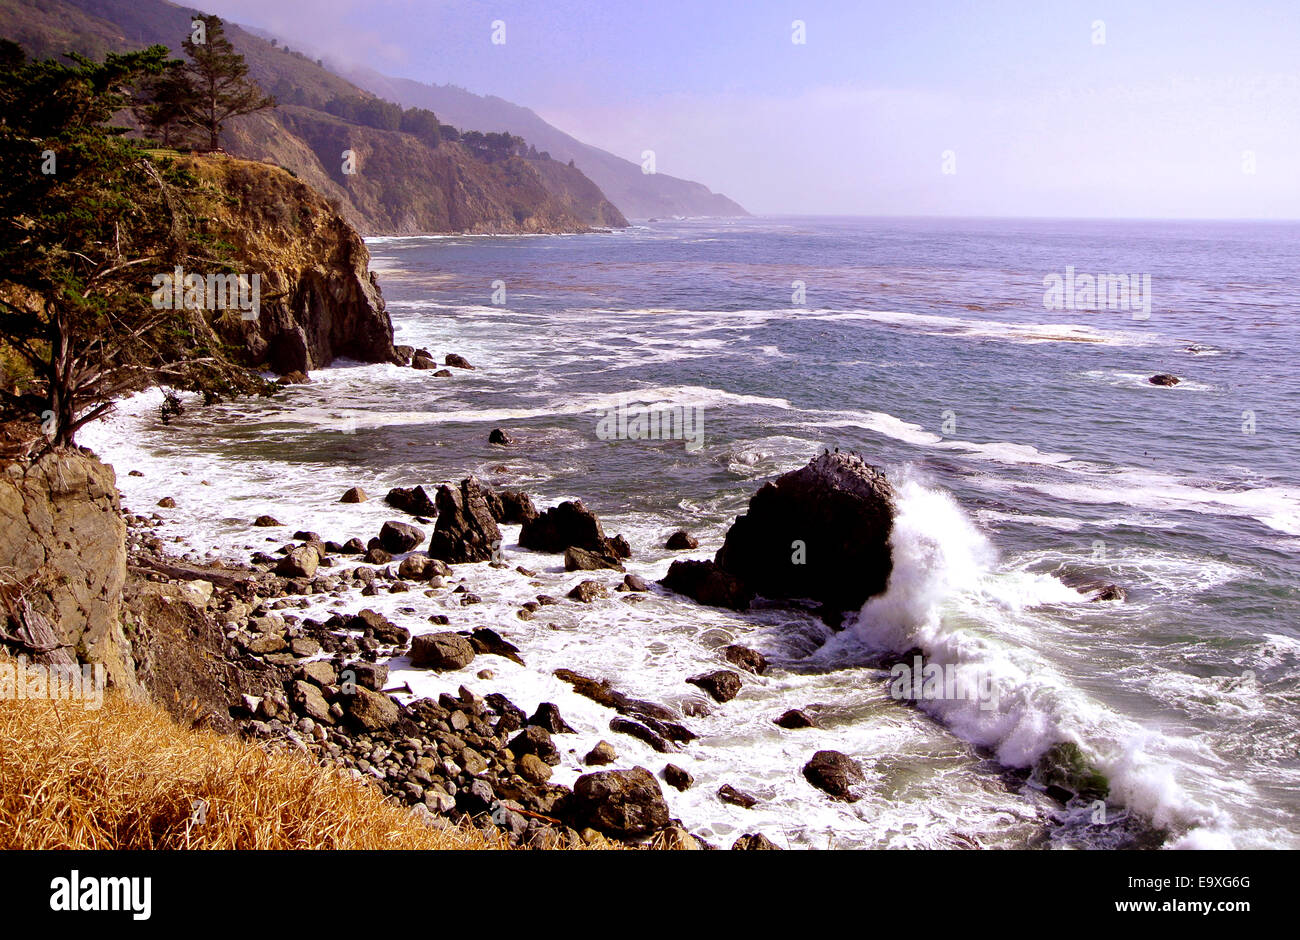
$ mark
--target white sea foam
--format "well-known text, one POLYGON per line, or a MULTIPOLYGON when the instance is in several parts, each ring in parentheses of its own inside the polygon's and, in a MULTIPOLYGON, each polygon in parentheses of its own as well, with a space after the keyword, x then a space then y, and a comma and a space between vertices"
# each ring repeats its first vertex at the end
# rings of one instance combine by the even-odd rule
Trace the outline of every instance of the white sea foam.
POLYGON ((1057 343, 1084 343, 1115 346, 1145 346, 1157 341, 1152 334, 1135 331, 1103 330, 1089 325, 1048 323, 1023 324, 1003 321, 890 311, 857 310, 853 311, 817 310, 810 314, 811 318, 832 321, 849 321, 860 320, 915 329, 930 335, 999 340, 1024 344, 1057 343))
MULTIPOLYGON (((1160 825, 1181 832, 1200 826, 1223 825, 1222 815, 1212 804, 1191 796, 1178 779, 1190 770, 1186 762, 1197 757, 1197 773, 1207 773, 1204 749, 1175 735, 1150 732, 1081 691, 1053 661, 1052 644, 1066 641, 1058 626, 1037 612, 1042 606, 1087 605, 1080 594, 1049 575, 999 565, 991 545, 949 495, 909 479, 897 487, 898 513, 891 538, 895 565, 886 592, 863 605, 850 637, 836 637, 819 656, 843 655, 856 642, 898 653, 920 646, 931 663, 956 666, 968 676, 990 676, 997 690, 993 703, 962 697, 922 700, 920 706, 965 740, 990 748, 1009 767, 1030 767, 1057 742, 1075 741, 1111 781, 1112 797, 1160 825)), ((1202 789, 1223 791, 1226 782, 1216 779, 1202 789)))

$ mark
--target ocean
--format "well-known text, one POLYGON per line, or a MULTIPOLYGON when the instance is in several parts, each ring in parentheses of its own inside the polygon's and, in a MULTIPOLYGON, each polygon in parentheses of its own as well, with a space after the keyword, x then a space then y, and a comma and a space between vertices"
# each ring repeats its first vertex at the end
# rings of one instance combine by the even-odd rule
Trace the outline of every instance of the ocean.
POLYGON ((598 739, 614 743, 621 766, 684 766, 697 783, 667 800, 689 829, 720 845, 755 830, 788 848, 1003 847, 1125 847, 1157 841, 1167 847, 1300 847, 1300 465, 1300 319, 1300 224, 758 217, 754 219, 653 221, 606 234, 368 239, 399 343, 463 355, 477 368, 445 378, 401 367, 340 362, 272 398, 198 407, 163 425, 156 392, 131 399, 81 438, 115 466, 126 506, 162 515, 174 551, 245 559, 303 527, 337 541, 375 536, 384 520, 405 518, 376 499, 353 506, 336 501, 353 484, 370 492, 477 476, 499 487, 524 487, 541 506, 579 497, 633 547, 629 570, 653 581, 678 557, 710 558, 757 487, 828 449, 854 450, 886 470, 899 493, 891 584, 837 633, 798 605, 761 604, 741 615, 664 593, 549 606, 525 623, 514 612, 538 594, 563 595, 588 573, 564 573, 561 558, 518 549, 518 527, 504 527, 507 568, 457 567, 483 603, 462 608, 454 595, 309 596, 300 616, 373 607, 416 632, 435 631, 428 615, 446 612, 455 630, 491 625, 520 647, 527 667, 483 655, 461 673, 429 674, 394 660, 393 685, 408 681, 417 694, 500 691, 525 710, 552 700, 578 733, 557 738, 565 757, 553 780, 571 785, 598 739), (607 728, 611 715, 551 675, 558 667, 609 680, 627 694, 675 705, 706 700, 684 678, 719 666, 718 647, 734 641, 761 650, 773 665, 732 700, 686 722, 701 738, 667 757, 607 728), (895 701, 880 656, 912 649, 992 678, 997 700, 895 701), (1075 741, 1111 782, 1109 806, 1059 805, 1015 775, 1061 740, 1075 741), (601 415, 626 402, 657 403, 700 417, 702 440, 627 440, 597 434, 601 415), (823 747, 851 754, 867 774, 858 802, 835 803, 807 784, 800 768, 823 747), (1122 586, 1126 600, 1097 602, 1066 583, 1082 578, 1122 586), (1113 274, 1135 289, 1125 310, 1113 281, 1094 304, 1080 285, 1113 274), (772 721, 789 707, 814 712, 818 727, 787 732, 772 721), (698 552, 667 552, 663 541, 681 527, 701 540, 698 552), (724 783, 760 798, 751 810, 718 801, 724 783), (288 531, 249 528, 263 512, 281 519, 288 531), (1074 289, 1047 307, 1053 276, 1074 289), (516 439, 508 448, 487 443, 497 426, 516 439), (1157 372, 1181 378, 1173 388, 1147 382, 1157 372))

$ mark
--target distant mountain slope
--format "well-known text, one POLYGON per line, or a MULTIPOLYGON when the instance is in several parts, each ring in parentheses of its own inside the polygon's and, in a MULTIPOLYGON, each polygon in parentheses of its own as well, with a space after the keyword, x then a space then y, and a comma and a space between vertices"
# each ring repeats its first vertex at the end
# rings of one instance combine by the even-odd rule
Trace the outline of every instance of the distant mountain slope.
MULTIPOLYGON (((488 158, 451 139, 432 145, 411 134, 349 122, 322 110, 333 98, 375 97, 303 55, 227 22, 226 35, 248 63, 250 76, 279 99, 281 107, 229 122, 221 146, 238 157, 277 162, 338 203, 340 213, 365 234, 580 231, 592 226, 624 226, 627 221, 594 183, 575 167, 525 153, 488 158), (343 174, 343 150, 355 152, 357 173, 343 174)), ((0 36, 16 40, 34 57, 52 57, 74 50, 97 57, 161 42, 178 54, 196 11, 161 0, 5 0, 0 5, 0 36)))
POLYGON ((722 194, 712 192, 704 185, 659 173, 646 175, 638 164, 582 142, 547 123, 531 110, 494 96, 481 96, 452 85, 427 85, 411 80, 386 76, 367 68, 339 68, 340 75, 378 95, 407 107, 422 107, 434 111, 441 119, 461 128, 484 131, 506 131, 521 136, 562 163, 574 162, 628 218, 674 216, 741 216, 749 214, 742 207, 722 194))

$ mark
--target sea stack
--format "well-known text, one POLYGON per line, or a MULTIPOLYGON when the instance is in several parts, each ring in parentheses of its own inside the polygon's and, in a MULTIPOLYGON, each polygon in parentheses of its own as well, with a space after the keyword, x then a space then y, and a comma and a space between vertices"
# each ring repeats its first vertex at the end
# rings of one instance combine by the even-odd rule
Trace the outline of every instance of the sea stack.
MULTIPOLYGON (((715 602, 686 587, 723 580, 743 588, 744 594, 776 598, 809 598, 836 610, 857 609, 870 597, 884 592, 893 566, 889 542, 895 512, 893 491, 883 471, 851 453, 823 453, 805 466, 764 485, 750 500, 748 512, 735 520, 713 562, 695 562, 710 569, 688 579, 685 562, 675 562, 664 579, 665 586, 697 597, 703 603, 715 602)), ((730 590, 726 606, 735 606, 736 590, 730 590)))

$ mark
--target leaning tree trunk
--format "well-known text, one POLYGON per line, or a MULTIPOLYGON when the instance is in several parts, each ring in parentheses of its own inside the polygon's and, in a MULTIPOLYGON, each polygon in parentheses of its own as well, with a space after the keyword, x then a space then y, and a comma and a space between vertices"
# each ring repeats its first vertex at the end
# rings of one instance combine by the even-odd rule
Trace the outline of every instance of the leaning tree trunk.
POLYGON ((49 382, 49 390, 53 422, 51 443, 57 447, 71 446, 74 442, 76 410, 75 393, 75 359, 71 349, 70 326, 65 308, 60 307, 54 317, 55 336, 52 343, 49 382))

